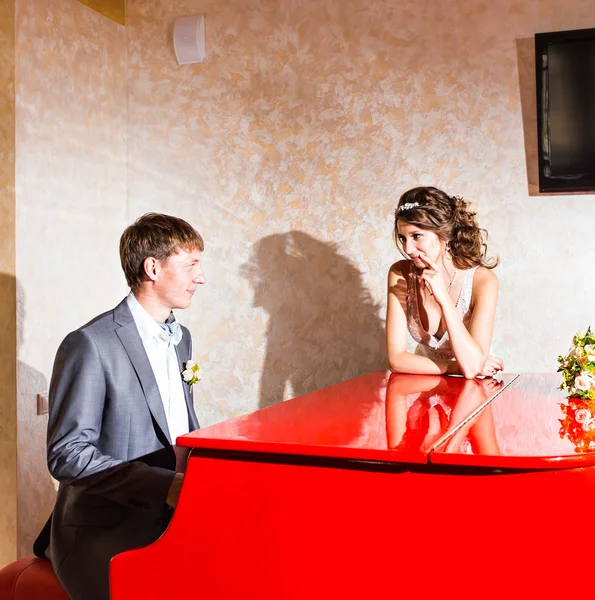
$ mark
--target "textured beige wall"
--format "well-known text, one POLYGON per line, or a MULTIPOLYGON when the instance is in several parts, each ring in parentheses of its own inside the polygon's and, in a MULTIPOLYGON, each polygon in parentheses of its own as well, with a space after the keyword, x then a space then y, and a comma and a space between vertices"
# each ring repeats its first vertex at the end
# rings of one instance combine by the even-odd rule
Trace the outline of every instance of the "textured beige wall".
POLYGON ((554 371, 558 352, 565 349, 574 330, 595 321, 588 299, 595 291, 591 274, 595 248, 592 233, 595 211, 592 196, 536 197, 535 190, 533 35, 539 31, 595 26, 595 0, 568 0, 562 10, 557 0, 401 0, 301 0, 240 2, 229 0, 129 0, 127 7, 129 70, 129 216, 157 208, 187 217, 201 229, 206 239, 205 266, 208 283, 182 318, 194 331, 195 357, 205 368, 198 392, 198 412, 205 424, 384 365, 383 323, 386 271, 398 256, 391 241, 391 215, 400 193, 417 184, 433 184, 472 200, 491 235, 492 249, 500 255, 502 288, 494 346, 509 370, 554 371), (172 23, 177 16, 206 14, 208 57, 204 64, 177 66, 171 42, 172 23))
POLYGON ((14 0, 8 0, 0 4, 0 79, 0 293, 0 508, 0 567, 16 558, 17 527, 16 522, 17 494, 17 456, 16 452, 17 434, 16 389, 16 323, 15 232, 15 99, 14 91, 15 79, 14 0))
POLYGON ((73 0, 18 1, 16 36, 17 60, 16 194, 17 198, 18 359, 18 497, 19 555, 30 553, 32 542, 50 512, 56 494, 46 466, 45 443, 47 416, 36 415, 36 395, 47 390, 55 352, 67 333, 116 304, 126 291, 118 260, 118 239, 125 225, 126 185, 126 120, 125 69, 126 45, 124 28, 73 0))

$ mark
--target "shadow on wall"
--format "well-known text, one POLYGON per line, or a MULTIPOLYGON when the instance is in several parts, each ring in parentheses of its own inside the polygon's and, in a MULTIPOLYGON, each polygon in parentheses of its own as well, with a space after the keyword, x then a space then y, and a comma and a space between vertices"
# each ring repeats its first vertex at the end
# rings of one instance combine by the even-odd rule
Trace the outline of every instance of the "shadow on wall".
POLYGON ((251 283, 254 289, 254 306, 264 308, 269 314, 266 356, 260 383, 260 408, 282 401, 286 385, 290 384, 294 396, 299 396, 374 370, 386 368, 384 323, 379 316, 379 307, 363 284, 361 272, 349 259, 338 253, 336 245, 319 241, 304 232, 294 231, 265 237, 255 244, 250 263, 243 266, 243 274, 251 283))
MULTIPOLYGON (((0 272, 0 340, 2 344, 0 348, 0 487, 0 531, 0 569, 15 559, 15 545, 16 541, 14 487, 16 485, 14 468, 15 447, 17 436, 15 429, 16 367, 16 326, 15 322, 16 304, 16 278, 0 272)), ((2 247, 2 258, 7 258, 10 265, 12 249, 7 240, 6 248, 2 247)))
MULTIPOLYGON (((17 365, 17 388, 18 438, 17 461, 18 527, 18 556, 22 557, 31 554, 34 540, 40 532, 53 508, 56 495, 55 483, 48 471, 46 455, 46 440, 48 415, 37 415, 37 393, 47 392, 48 383, 44 374, 19 359, 17 365)), ((25 295, 22 287, 17 280, 16 284, 17 304, 17 359, 24 341, 25 303, 25 295)))

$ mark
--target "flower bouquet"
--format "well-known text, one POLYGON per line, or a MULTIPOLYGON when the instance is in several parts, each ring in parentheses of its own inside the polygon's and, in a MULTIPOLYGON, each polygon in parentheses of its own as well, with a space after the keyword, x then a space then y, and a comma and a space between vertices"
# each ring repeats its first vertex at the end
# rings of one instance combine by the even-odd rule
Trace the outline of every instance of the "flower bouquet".
POLYGON ((595 335, 589 326, 585 334, 578 333, 574 336, 571 347, 567 355, 558 357, 559 368, 558 372, 562 372, 563 380, 560 386, 560 390, 567 390, 569 403, 561 405, 564 418, 560 420, 561 425, 560 432, 560 438, 568 438, 573 444, 577 453, 595 451, 595 335))

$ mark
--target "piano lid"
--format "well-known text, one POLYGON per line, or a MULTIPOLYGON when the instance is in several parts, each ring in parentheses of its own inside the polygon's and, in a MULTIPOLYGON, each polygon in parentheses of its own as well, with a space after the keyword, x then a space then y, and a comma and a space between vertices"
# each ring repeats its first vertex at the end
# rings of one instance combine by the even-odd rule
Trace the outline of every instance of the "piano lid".
MULTIPOLYGON (((435 448, 429 457, 429 462, 433 464, 523 469, 544 469, 577 467, 595 464, 595 423, 577 423, 576 411, 581 409, 576 400, 566 398, 564 392, 559 390, 560 374, 523 374, 505 389, 476 417, 458 431, 451 439, 435 448)), ((593 419, 595 415, 578 414, 579 421, 585 415, 593 419)))
POLYGON ((445 433, 454 431, 510 381, 513 376, 504 376, 503 381, 485 380, 468 380, 458 377, 392 374, 383 371, 372 373, 227 421, 188 434, 177 439, 178 445, 196 448, 349 459, 354 460, 426 464, 429 451, 445 433))

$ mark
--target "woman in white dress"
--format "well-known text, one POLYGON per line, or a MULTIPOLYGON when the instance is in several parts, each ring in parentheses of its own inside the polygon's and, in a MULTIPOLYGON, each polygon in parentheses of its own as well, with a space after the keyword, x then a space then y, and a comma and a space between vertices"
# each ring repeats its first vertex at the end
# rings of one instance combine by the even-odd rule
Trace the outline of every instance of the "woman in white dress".
POLYGON ((502 360, 489 354, 492 337, 498 292, 498 279, 492 271, 498 260, 486 260, 486 232, 478 227, 474 213, 462 198, 449 196, 442 191, 432 187, 417 187, 402 195, 395 213, 395 237, 398 248, 406 258, 392 265, 388 275, 387 333, 387 346, 390 369, 394 372, 418 374, 458 374, 470 379, 480 376, 492 377, 504 368, 502 360), (408 342, 417 344, 414 354, 408 351, 408 342))

